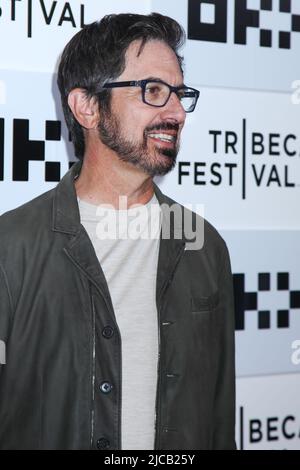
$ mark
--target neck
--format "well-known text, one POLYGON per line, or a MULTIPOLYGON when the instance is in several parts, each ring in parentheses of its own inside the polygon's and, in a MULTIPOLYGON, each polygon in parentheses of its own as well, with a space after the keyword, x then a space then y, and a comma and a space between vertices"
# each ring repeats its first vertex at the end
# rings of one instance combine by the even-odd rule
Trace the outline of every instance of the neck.
POLYGON ((145 204, 152 198, 154 191, 153 181, 151 177, 139 169, 129 163, 121 161, 116 153, 103 145, 99 145, 99 140, 95 146, 91 145, 87 148, 84 158, 80 174, 75 183, 75 187, 77 195, 80 199, 91 204, 97 205, 102 204, 110 204, 116 209, 124 208, 124 198, 120 208, 120 197, 125 195, 128 208, 136 204, 145 204))

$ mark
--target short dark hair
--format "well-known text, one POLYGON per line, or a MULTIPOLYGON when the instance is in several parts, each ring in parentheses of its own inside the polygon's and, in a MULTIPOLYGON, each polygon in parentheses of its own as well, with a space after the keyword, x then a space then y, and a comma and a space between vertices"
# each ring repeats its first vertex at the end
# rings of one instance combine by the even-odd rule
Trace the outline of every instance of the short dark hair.
POLYGON ((153 40, 159 40, 165 42, 176 54, 179 65, 182 71, 183 58, 177 53, 185 41, 185 33, 182 27, 172 18, 156 13, 147 15, 131 14, 113 14, 104 16, 101 20, 87 25, 74 36, 63 50, 58 70, 57 82, 60 91, 63 111, 75 150, 75 154, 79 159, 83 158, 85 147, 84 136, 82 128, 75 118, 68 105, 68 95, 73 88, 83 88, 86 92, 87 98, 96 97, 103 110, 109 109, 111 90, 101 88, 106 81, 116 79, 125 70, 125 54, 130 44, 136 40, 141 40, 140 54, 146 42, 153 40))

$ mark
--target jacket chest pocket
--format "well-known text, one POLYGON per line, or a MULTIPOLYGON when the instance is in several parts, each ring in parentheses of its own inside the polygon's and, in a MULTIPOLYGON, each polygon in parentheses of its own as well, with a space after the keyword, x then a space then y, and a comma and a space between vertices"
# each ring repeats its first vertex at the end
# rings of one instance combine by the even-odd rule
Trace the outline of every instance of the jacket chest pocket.
POLYGON ((216 292, 207 297, 205 296, 192 295, 191 298, 191 312, 194 314, 200 314, 213 311, 218 306, 219 300, 219 293, 217 290, 216 292))

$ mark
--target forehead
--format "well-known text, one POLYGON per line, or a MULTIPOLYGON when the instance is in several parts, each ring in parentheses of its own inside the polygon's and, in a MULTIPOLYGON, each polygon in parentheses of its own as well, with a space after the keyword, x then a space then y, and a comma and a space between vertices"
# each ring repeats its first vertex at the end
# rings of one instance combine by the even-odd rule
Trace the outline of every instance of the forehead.
POLYGON ((119 79, 126 80, 138 80, 150 77, 154 77, 159 78, 171 84, 181 84, 183 81, 182 73, 175 53, 168 45, 163 42, 157 40, 153 40, 146 43, 139 55, 139 51, 141 45, 141 41, 135 41, 131 43, 127 50, 125 57, 126 64, 125 69, 119 79))

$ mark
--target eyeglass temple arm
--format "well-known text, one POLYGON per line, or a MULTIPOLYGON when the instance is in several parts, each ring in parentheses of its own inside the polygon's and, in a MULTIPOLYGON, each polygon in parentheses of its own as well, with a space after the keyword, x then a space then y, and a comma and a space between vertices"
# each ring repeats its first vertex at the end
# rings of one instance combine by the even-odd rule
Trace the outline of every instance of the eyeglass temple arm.
POLYGON ((121 82, 109 82, 104 84, 103 87, 104 88, 109 88, 133 86, 139 86, 140 84, 140 82, 136 81, 123 81, 121 82))

